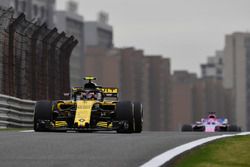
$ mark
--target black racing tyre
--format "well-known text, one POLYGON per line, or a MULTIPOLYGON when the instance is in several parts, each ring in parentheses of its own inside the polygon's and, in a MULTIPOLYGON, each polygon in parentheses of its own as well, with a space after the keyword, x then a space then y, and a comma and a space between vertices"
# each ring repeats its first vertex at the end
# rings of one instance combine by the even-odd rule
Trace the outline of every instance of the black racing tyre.
POLYGON ((34 130, 38 132, 44 131, 48 131, 50 130, 45 127, 43 127, 39 126, 39 121, 47 120, 51 121, 52 119, 52 106, 51 102, 47 101, 38 101, 35 106, 34 117, 34 130))
POLYGON ((117 133, 130 133, 134 132, 134 111, 133 104, 130 102, 118 102, 116 106, 116 120, 120 122, 125 121, 123 122, 127 122, 126 126, 119 127, 117 130, 117 133))
POLYGON ((239 127, 235 125, 231 125, 228 127, 228 131, 231 132, 238 132, 239 131, 239 127))
POLYGON ((193 131, 192 126, 190 125, 183 125, 181 131, 185 132, 189 131, 193 131))
POLYGON ((194 126, 193 129, 191 125, 186 125, 191 127, 186 127, 187 131, 192 131, 201 132, 205 131, 205 126, 194 126))
POLYGON ((241 127, 238 127, 238 132, 242 132, 242 131, 241 127))
POLYGON ((141 103, 137 102, 135 102, 134 105, 134 118, 135 122, 133 123, 135 123, 135 127, 134 132, 137 133, 141 133, 143 129, 143 108, 141 103))

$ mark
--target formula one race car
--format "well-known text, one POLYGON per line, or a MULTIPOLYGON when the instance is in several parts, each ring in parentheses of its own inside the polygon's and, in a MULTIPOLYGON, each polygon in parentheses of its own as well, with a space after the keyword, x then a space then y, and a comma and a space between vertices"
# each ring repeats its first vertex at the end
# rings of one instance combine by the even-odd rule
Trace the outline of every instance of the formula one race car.
POLYGON ((235 125, 231 125, 228 123, 228 119, 224 118, 217 118, 215 114, 216 113, 210 113, 207 118, 202 118, 201 121, 196 122, 195 124, 189 125, 183 125, 181 130, 184 131, 196 131, 213 132, 224 132, 228 131, 233 132, 237 132, 241 131, 241 128, 235 125))
POLYGON ((35 106, 34 119, 34 129, 36 132, 45 131, 66 131, 70 130, 77 131, 90 131, 113 130, 117 131, 117 133, 141 133, 143 124, 143 111, 142 104, 138 102, 122 101, 118 101, 118 89, 98 86, 93 82, 91 82, 97 78, 91 77, 86 77, 83 79, 89 81, 82 87, 76 87, 72 88, 71 94, 64 94, 70 96, 71 96, 71 100, 44 101, 38 101, 35 106))

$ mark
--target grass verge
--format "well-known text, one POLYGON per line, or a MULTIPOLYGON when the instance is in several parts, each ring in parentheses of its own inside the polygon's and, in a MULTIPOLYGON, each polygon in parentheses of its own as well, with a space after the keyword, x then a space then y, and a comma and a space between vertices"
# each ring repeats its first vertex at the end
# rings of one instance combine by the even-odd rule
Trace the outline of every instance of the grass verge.
POLYGON ((171 163, 173 167, 249 167, 250 165, 250 135, 246 135, 248 136, 238 136, 227 138, 217 140, 207 144, 201 146, 193 150, 189 151, 178 158, 178 157, 171 163))

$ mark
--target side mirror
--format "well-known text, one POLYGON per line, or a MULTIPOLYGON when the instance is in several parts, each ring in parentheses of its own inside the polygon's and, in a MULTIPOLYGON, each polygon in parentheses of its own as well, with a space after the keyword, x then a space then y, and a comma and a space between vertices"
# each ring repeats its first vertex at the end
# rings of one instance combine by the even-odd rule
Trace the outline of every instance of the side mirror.
POLYGON ((69 97, 70 95, 70 93, 64 93, 65 98, 66 97, 69 97))

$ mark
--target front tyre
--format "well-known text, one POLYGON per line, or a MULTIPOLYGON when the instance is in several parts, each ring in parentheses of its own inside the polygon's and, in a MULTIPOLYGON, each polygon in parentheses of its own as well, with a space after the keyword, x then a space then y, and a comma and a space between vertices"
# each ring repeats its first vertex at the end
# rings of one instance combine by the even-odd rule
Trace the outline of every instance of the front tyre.
POLYGON ((135 128, 134 132, 137 133, 141 133, 143 128, 143 108, 141 103, 137 102, 135 102, 134 105, 134 116, 135 124, 135 128))
POLYGON ((181 131, 184 132, 188 132, 193 131, 193 129, 191 125, 189 125, 185 124, 184 126, 183 124, 181 131))
POLYGON ((239 132, 239 127, 235 125, 229 125, 228 130, 230 132, 239 132))
POLYGON ((117 130, 117 133, 133 133, 134 131, 134 108, 132 103, 130 102, 118 102, 116 106, 116 111, 115 109, 116 115, 116 119, 119 123, 120 124, 117 130))
POLYGON ((35 106, 34 117, 34 131, 38 132, 45 131, 49 131, 49 129, 46 124, 53 120, 52 119, 52 106, 51 102, 47 101, 38 101, 35 106))

